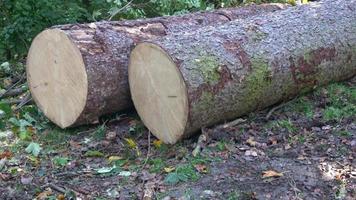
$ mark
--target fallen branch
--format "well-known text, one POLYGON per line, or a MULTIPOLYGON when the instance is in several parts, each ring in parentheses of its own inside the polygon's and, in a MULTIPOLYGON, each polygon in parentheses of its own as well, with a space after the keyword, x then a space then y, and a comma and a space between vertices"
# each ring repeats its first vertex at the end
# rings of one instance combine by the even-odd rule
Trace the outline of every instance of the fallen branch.
POLYGON ((208 130, 207 132, 206 128, 202 128, 201 130, 202 134, 199 136, 196 146, 192 152, 193 157, 197 157, 200 153, 204 147, 205 147, 208 136, 208 130))
POLYGON ((145 169, 144 168, 146 165, 149 158, 150 153, 151 149, 151 133, 149 130, 148 135, 148 148, 146 158, 143 165, 141 169, 145 169))
POLYGON ((22 108, 22 106, 26 105, 27 104, 31 101, 32 101, 32 98, 30 93, 28 93, 21 101, 16 107, 15 110, 16 111, 22 108))
POLYGON ((19 87, 21 88, 17 88, 7 91, 9 92, 5 92, 1 94, 2 98, 11 97, 13 97, 21 94, 27 91, 27 88, 19 87))
POLYGON ((0 95, 0 99, 4 98, 7 93, 8 93, 15 87, 25 79, 25 73, 24 73, 19 80, 8 88, 4 93, 0 95))

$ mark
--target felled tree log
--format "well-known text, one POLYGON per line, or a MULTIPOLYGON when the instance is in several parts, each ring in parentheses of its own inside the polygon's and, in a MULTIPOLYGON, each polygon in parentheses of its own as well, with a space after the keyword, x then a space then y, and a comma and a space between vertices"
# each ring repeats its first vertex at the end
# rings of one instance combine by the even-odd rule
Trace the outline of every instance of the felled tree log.
POLYGON ((131 50, 137 42, 147 39, 152 39, 184 31, 195 29, 206 26, 225 23, 231 20, 274 11, 287 7, 287 5, 277 4, 267 4, 258 6, 255 5, 232 9, 223 9, 210 12, 203 12, 171 17, 163 17, 141 20, 130 20, 115 22, 102 22, 80 25, 80 24, 57 26, 42 32, 35 38, 29 51, 27 62, 27 74, 30 91, 37 105, 51 121, 63 128, 88 123, 94 123, 98 121, 98 117, 108 113, 112 113, 129 108, 132 104, 129 90, 127 74, 128 58, 131 50))
POLYGON ((174 143, 182 138, 190 136, 202 127, 208 126, 244 115, 249 112, 267 107, 283 100, 287 100, 321 85, 350 78, 356 74, 356 1, 330 0, 286 9, 281 11, 230 22, 220 26, 200 29, 189 34, 175 35, 145 42, 138 44, 131 54, 129 70, 129 77, 130 87, 134 104, 142 120, 151 132, 166 143, 174 143))

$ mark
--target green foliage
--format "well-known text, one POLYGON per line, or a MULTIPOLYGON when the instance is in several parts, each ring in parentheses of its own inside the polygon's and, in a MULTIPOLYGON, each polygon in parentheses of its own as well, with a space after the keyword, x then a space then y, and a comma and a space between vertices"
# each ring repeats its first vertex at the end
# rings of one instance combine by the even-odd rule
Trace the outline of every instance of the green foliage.
POLYGON ((333 84, 327 87, 325 91, 329 102, 330 102, 328 106, 324 109, 323 114, 323 119, 327 121, 332 120, 340 120, 347 117, 354 116, 356 112, 356 89, 352 87, 348 87, 340 83, 338 84, 333 84))
POLYGON ((66 166, 70 160, 68 157, 63 157, 57 156, 53 158, 53 164, 57 166, 62 167, 66 166))
POLYGON ((54 0, 2 0, 0 3, 0 25, 1 29, 0 36, 0 58, 8 60, 16 58, 20 58, 25 55, 34 36, 44 29, 53 25, 88 21, 90 19, 90 15, 79 0, 66 0, 62 1, 54 0))
POLYGON ((32 142, 27 146, 27 148, 25 150, 27 153, 32 154, 32 155, 37 157, 39 154, 41 150, 42 149, 38 143, 32 142))
POLYGON ((288 3, 288 0, 173 0, 80 0, 64 0, 60 1, 56 0, 1 0, 0 5, 0 64, 13 59, 18 60, 24 58, 34 37, 41 31, 53 25, 73 23, 81 23, 101 20, 106 19, 118 20, 123 19, 132 19, 150 17, 176 15, 201 10, 210 10, 214 8, 229 7, 253 2, 257 3, 276 2, 288 3))
POLYGON ((289 132, 292 133, 297 131, 297 129, 293 123, 288 119, 289 120, 284 119, 282 120, 274 121, 268 124, 267 127, 269 128, 276 129, 281 128, 285 129, 289 132))
POLYGON ((310 100, 309 100, 306 98, 300 98, 295 101, 289 102, 285 109, 285 110, 294 111, 298 112, 299 113, 304 115, 309 118, 313 118, 314 113, 313 108, 314 110, 313 105, 310 100))
POLYGON ((185 164, 187 165, 178 166, 174 172, 169 173, 166 177, 164 181, 167 185, 168 184, 174 185, 180 182, 185 182, 189 180, 195 181, 199 179, 199 175, 191 164, 185 164))
POLYGON ((149 170, 152 173, 158 173, 162 171, 162 170, 165 165, 164 161, 162 161, 164 160, 160 158, 156 158, 154 159, 150 159, 148 162, 148 164, 152 165, 151 166, 149 170))
POLYGON ((93 136, 93 138, 97 140, 101 140, 105 138, 106 131, 106 127, 105 123, 101 125, 94 131, 93 136))
POLYGON ((90 150, 86 152, 85 155, 87 157, 103 157, 104 155, 102 152, 93 150, 90 150))

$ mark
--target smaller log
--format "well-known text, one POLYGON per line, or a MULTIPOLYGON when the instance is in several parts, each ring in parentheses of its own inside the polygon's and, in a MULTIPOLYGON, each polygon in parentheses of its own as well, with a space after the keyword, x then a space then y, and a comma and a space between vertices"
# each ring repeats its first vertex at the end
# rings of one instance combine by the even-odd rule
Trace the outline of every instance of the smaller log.
POLYGON ((173 35, 155 40, 151 40, 138 44, 131 54, 129 70, 129 80, 132 97, 135 107, 143 122, 154 135, 166 143, 174 143, 183 138, 191 136, 202 127, 206 127, 247 114, 252 111, 265 108, 281 101, 291 99, 302 93, 333 81, 340 81, 356 76, 356 1, 332 0, 325 0, 320 2, 290 8, 276 12, 240 20, 233 21, 220 26, 204 28, 189 33, 173 35))

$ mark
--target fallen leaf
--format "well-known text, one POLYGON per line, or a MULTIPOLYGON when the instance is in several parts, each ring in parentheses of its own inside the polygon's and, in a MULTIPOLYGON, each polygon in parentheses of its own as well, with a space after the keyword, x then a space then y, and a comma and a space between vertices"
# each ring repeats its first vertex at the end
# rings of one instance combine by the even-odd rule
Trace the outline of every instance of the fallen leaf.
POLYGON ((0 160, 0 173, 6 164, 7 162, 7 159, 5 158, 1 159, 0 160))
POLYGON ((154 147, 158 149, 159 148, 161 147, 162 143, 162 141, 160 140, 154 140, 153 143, 154 147))
POLYGON ((11 178, 11 174, 9 173, 0 173, 0 180, 6 181, 10 179, 11 178))
POLYGON ((256 146, 256 141, 254 141, 254 137, 250 137, 246 142, 247 144, 253 147, 256 146))
POLYGON ((302 155, 300 155, 296 158, 299 160, 305 160, 306 158, 302 155))
POLYGON ((167 167, 165 167, 164 170, 166 173, 169 173, 175 170, 175 167, 171 166, 167 167))
POLYGON ((122 160, 123 158, 124 157, 116 156, 110 156, 108 159, 109 163, 111 163, 118 160, 122 160))
POLYGON ((245 156, 250 156, 257 157, 258 155, 256 151, 251 150, 247 150, 245 153, 245 156))
POLYGON ((5 150, 4 152, 0 153, 0 160, 4 158, 11 158, 13 155, 11 151, 5 150))
POLYGON ((195 169, 200 173, 207 173, 208 171, 207 166, 202 164, 198 164, 194 165, 195 169))
POLYGON ((119 176, 123 176, 126 177, 131 176, 131 172, 129 171, 121 171, 119 174, 119 176))
POLYGON ((24 176, 22 176, 21 179, 21 183, 25 185, 27 185, 31 183, 33 179, 33 177, 29 176, 28 177, 24 176))
POLYGON ((39 154, 41 150, 41 148, 39 144, 37 143, 31 142, 27 147, 25 150, 26 152, 32 154, 32 155, 37 157, 39 154))
POLYGON ((124 138, 130 148, 134 149, 137 148, 137 144, 136 143, 133 139, 129 138, 124 138))
POLYGON ((38 166, 40 164, 40 160, 36 157, 31 155, 26 157, 29 161, 31 161, 33 165, 38 166))
POLYGON ((47 188, 46 190, 42 192, 37 195, 36 199, 41 200, 49 199, 47 198, 52 195, 53 192, 52 191, 50 188, 47 188))
POLYGON ((273 137, 269 138, 269 143, 272 145, 276 145, 278 143, 277 138, 273 137))
POLYGON ((81 145, 79 143, 72 140, 70 140, 69 143, 72 148, 79 149, 81 148, 81 145))
POLYGON ((283 175, 283 173, 280 173, 273 170, 266 170, 268 171, 263 171, 263 175, 262 176, 263 178, 276 177, 282 177, 283 175))
POLYGON ((87 157, 102 157, 105 155, 102 153, 103 152, 90 150, 86 152, 85 155, 87 157))
POLYGON ((114 166, 112 167, 104 167, 97 169, 95 169, 97 173, 101 174, 108 173, 109 173, 118 167, 114 166))
POLYGON ((65 195, 61 194, 60 193, 57 197, 57 200, 65 200, 65 195))
POLYGON ((115 139, 117 134, 115 133, 117 132, 111 131, 106 134, 106 139, 109 140, 114 140, 115 139))
POLYGON ((339 181, 343 180, 342 179, 342 173, 338 173, 335 175, 335 179, 339 181))

